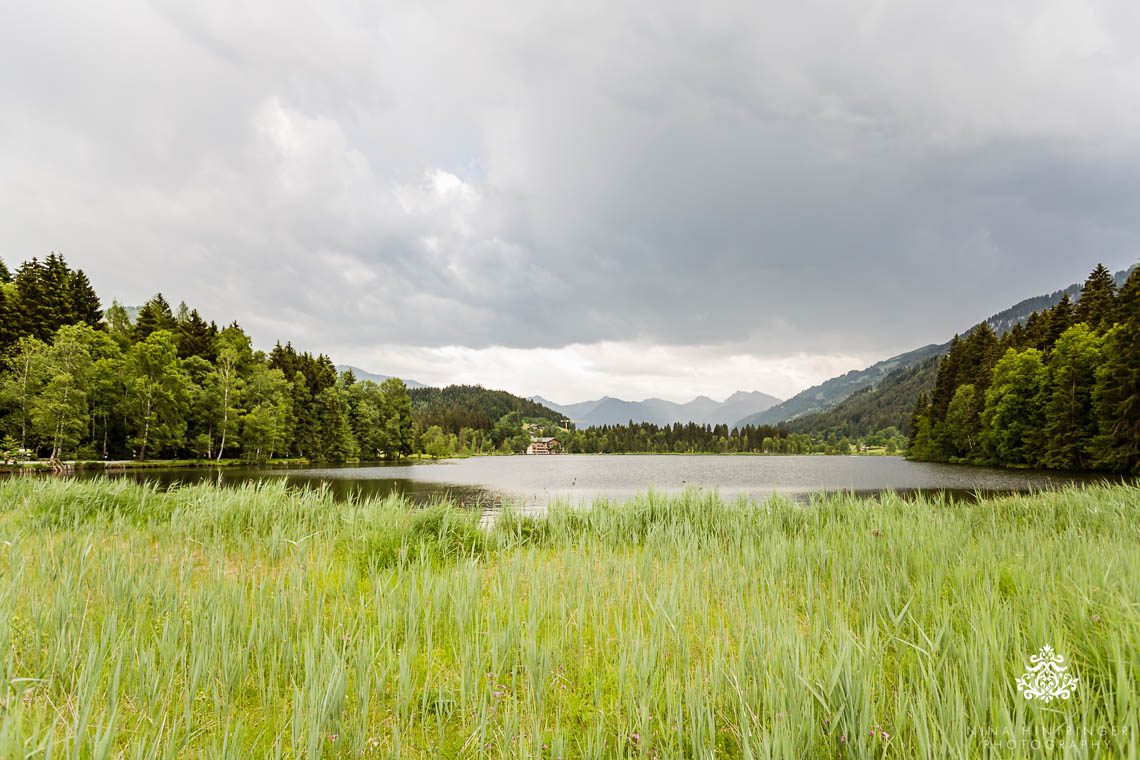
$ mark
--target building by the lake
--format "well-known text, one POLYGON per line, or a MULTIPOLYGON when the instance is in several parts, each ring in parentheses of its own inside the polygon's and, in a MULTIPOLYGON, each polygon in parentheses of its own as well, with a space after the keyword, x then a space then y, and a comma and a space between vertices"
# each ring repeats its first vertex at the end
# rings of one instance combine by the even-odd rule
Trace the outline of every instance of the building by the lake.
POLYGON ((549 437, 532 437, 526 452, 529 455, 551 454, 559 452, 560 445, 557 438, 549 437))

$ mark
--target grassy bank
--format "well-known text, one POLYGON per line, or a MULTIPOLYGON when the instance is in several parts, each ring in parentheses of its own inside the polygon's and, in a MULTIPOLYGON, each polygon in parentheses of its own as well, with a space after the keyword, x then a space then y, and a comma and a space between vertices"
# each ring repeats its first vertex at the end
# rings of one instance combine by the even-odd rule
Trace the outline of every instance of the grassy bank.
POLYGON ((291 494, 278 483, 230 491, 199 486, 166 494, 124 481, 24 479, 0 480, 0 757, 294 758, 610 758, 794 757, 799 758, 1137 756, 1140 711, 1140 490, 1126 486, 1055 492, 972 504, 831 497, 806 506, 776 501, 755 508, 693 493, 576 510, 556 507, 543 521, 505 515, 490 529, 479 528, 479 515, 442 506, 413 512, 397 499, 341 504, 320 493, 291 494), (1048 643, 1067 658, 1080 684, 1069 701, 1027 702, 1014 685, 1032 655, 1048 643))

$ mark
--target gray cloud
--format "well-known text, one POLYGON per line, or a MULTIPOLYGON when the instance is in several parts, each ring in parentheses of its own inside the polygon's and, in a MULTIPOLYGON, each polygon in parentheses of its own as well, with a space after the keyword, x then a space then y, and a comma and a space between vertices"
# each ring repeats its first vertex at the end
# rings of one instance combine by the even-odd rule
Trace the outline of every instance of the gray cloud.
POLYGON ((937 340, 1014 301, 1080 279, 1099 259, 1118 268, 1136 261, 1140 231, 1140 17, 1131 2, 1036 1, 969 7, 936 2, 626 4, 515 2, 460 3, 142 2, 20 2, 0 10, 0 257, 10 262, 56 249, 90 272, 100 293, 137 303, 159 289, 221 320, 237 318, 263 343, 288 337, 307 347, 388 345, 546 348, 626 339, 647 344, 743 346, 757 354, 890 352, 937 340))

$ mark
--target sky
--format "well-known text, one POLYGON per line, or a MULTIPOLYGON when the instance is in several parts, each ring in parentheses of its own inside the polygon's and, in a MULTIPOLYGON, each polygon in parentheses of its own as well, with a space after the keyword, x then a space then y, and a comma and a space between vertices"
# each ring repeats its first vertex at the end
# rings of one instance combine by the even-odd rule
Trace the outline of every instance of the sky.
POLYGON ((158 291, 224 324, 237 319, 263 349, 280 340, 374 372, 436 384, 467 381, 567 403, 607 395, 678 400, 756 389, 784 397, 840 373, 949 336, 1022 299, 1081 281, 1098 261, 1121 270, 1140 258, 1140 5, 1132 1, 1014 0, 998 3, 892 0, 550 2, 543 0, 438 1, 160 0, 9 0, 0 9, 0 257, 9 265, 56 250, 87 272, 101 297, 137 306, 158 291))

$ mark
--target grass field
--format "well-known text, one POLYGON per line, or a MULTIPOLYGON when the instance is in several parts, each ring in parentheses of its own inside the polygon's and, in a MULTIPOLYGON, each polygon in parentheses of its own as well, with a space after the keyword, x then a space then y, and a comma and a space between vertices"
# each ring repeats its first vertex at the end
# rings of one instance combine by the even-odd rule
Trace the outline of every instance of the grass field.
POLYGON ((778 500, 750 506, 696 493, 575 509, 555 505, 545 520, 507 515, 483 529, 476 514, 443 505, 415 511, 396 499, 345 504, 320 493, 291 493, 278 483, 233 490, 198 487, 164 493, 123 481, 71 481, 23 476, 0 481, 0 757, 105 758, 794 758, 1137 757, 1140 748, 1140 489, 1123 486, 1061 491, 968 504, 829 496, 806 506, 778 500), (1028 701, 1015 686, 1031 656, 1048 643, 1066 658, 1079 684, 1069 700, 1028 701))

